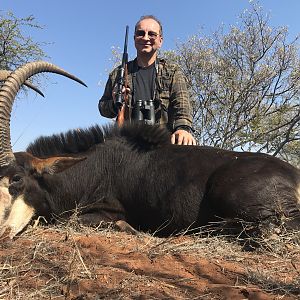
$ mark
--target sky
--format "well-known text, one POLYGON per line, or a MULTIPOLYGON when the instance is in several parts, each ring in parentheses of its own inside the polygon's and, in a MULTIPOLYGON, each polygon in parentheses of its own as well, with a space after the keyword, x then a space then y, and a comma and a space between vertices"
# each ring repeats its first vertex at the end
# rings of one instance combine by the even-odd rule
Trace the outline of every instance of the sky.
MULTIPOLYGON (((32 28, 24 30, 24 35, 31 36, 34 42, 47 43, 42 47, 49 57, 46 60, 62 68, 78 77, 86 83, 88 88, 57 74, 49 74, 42 84, 43 98, 32 91, 20 94, 14 106, 11 119, 11 140, 14 151, 24 151, 27 145, 40 135, 49 135, 77 128, 86 128, 94 124, 104 125, 111 121, 99 115, 98 102, 103 92, 108 73, 111 68, 112 46, 119 47, 123 50, 125 27, 129 25, 129 41, 128 49, 129 57, 135 57, 135 50, 133 46, 133 31, 135 23, 143 15, 153 14, 161 20, 164 32, 164 43, 162 49, 167 50, 175 49, 178 40, 184 41, 201 30, 206 33, 211 33, 218 29, 222 24, 227 27, 236 24, 239 15, 250 6, 249 0, 188 0, 184 1, 164 0, 141 1, 133 0, 126 1, 116 0, 112 1, 88 0, 83 1, 73 0, 0 0, 0 11, 1 15, 11 10, 19 18, 33 15, 37 23, 43 26, 42 31, 32 28)), ((287 26, 292 38, 300 33, 300 21, 299 17, 300 5, 300 0, 262 0, 258 3, 263 7, 263 11, 271 14, 270 25, 275 26, 287 26)))

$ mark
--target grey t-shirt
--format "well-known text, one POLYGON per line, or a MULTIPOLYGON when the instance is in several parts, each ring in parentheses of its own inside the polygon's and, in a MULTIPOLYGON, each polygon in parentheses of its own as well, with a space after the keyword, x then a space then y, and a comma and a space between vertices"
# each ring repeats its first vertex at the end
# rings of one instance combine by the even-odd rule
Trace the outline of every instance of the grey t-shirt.
POLYGON ((141 100, 145 101, 146 100, 153 100, 155 87, 155 79, 156 75, 155 68, 155 63, 153 63, 153 64, 145 68, 139 67, 138 70, 135 75, 135 78, 133 78, 134 92, 134 101, 141 100))

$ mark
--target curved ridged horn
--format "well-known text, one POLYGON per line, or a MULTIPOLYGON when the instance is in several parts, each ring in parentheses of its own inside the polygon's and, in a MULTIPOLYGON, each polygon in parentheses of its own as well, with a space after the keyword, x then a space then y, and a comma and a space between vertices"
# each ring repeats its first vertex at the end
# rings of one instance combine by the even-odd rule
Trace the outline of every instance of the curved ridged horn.
POLYGON ((71 79, 85 86, 87 85, 82 81, 76 77, 60 68, 50 63, 42 61, 28 63, 17 69, 9 75, 5 81, 0 89, 0 167, 5 166, 12 164, 15 160, 11 145, 10 134, 10 120, 12 108, 16 95, 22 85, 27 79, 33 75, 43 72, 47 72, 56 73, 62 75, 71 79))
MULTIPOLYGON (((44 97, 44 94, 36 87, 30 82, 26 80, 24 83, 24 85, 30 88, 39 94, 43 97, 44 97)), ((5 81, 7 78, 12 72, 13 71, 4 70, 0 70, 0 81, 5 81)))

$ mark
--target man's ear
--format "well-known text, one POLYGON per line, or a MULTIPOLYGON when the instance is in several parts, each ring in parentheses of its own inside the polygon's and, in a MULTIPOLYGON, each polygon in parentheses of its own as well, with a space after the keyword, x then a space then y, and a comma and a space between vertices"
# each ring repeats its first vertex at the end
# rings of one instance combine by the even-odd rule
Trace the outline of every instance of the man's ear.
POLYGON ((43 174, 48 174, 53 175, 53 174, 61 172, 67 169, 81 161, 86 159, 86 157, 76 157, 78 158, 72 157, 49 157, 51 158, 42 159, 38 158, 34 158, 32 162, 32 166, 38 173, 43 174))
POLYGON ((160 41, 160 45, 159 48, 161 48, 163 43, 163 36, 160 35, 159 37, 160 41))

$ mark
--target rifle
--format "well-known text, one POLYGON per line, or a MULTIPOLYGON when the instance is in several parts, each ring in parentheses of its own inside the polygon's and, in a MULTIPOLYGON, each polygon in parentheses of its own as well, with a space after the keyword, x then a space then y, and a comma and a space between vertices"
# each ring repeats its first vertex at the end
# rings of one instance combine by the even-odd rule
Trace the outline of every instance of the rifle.
POLYGON ((115 103, 117 107, 118 111, 118 113, 117 122, 120 127, 123 124, 126 117, 130 119, 130 105, 128 102, 128 98, 125 90, 125 94, 122 93, 122 91, 123 87, 127 88, 127 71, 128 55, 127 51, 128 35, 128 31, 129 27, 127 24, 126 29, 124 47, 124 49, 122 59, 122 63, 117 76, 118 80, 117 85, 116 99, 115 103))

